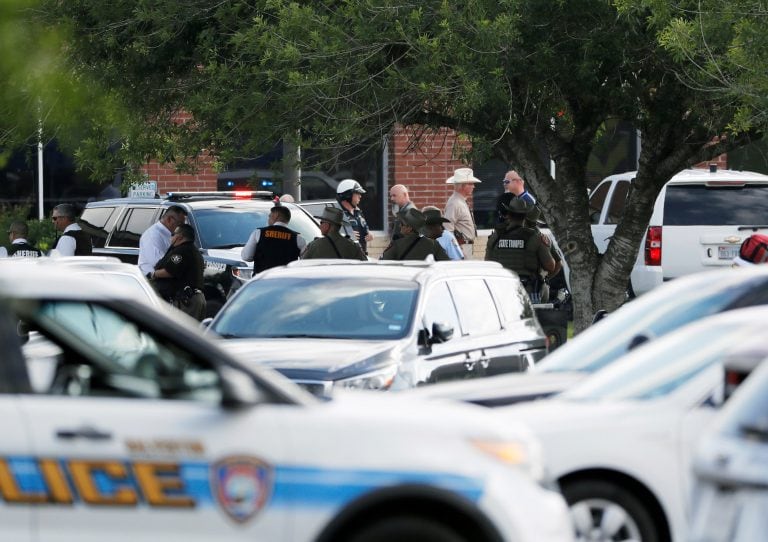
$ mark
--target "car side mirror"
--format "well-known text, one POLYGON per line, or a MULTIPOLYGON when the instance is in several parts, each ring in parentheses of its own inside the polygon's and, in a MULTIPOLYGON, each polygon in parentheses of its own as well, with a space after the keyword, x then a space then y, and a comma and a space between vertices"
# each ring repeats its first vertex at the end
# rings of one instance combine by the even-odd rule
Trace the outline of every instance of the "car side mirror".
POLYGON ((213 319, 212 317, 206 317, 199 324, 202 329, 206 329, 209 328, 211 323, 212 323, 213 319))
POLYGON ((448 324, 441 322, 434 322, 432 328, 431 335, 429 340, 429 344, 442 343, 446 342, 452 338, 454 332, 454 328, 448 324))

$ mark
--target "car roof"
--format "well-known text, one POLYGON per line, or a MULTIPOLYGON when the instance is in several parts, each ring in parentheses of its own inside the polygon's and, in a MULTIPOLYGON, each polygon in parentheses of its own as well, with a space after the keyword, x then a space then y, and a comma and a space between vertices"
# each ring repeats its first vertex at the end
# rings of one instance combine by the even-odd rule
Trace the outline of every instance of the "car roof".
MULTIPOLYGON (((249 191, 243 192, 183 192, 169 193, 167 197, 161 198, 115 198, 87 203, 86 208, 118 206, 133 206, 166 207, 177 205, 193 208, 234 207, 253 208, 272 207, 274 203, 272 192, 250 191, 251 197, 239 197, 235 194, 244 194, 249 191)), ((284 203, 289 207, 292 203, 284 203)))
POLYGON ((383 260, 358 261, 354 260, 322 259, 310 259, 291 262, 285 267, 273 268, 262 273, 259 278, 306 277, 315 278, 321 276, 324 268, 328 277, 336 277, 385 278, 405 280, 417 280, 423 276, 491 275, 496 276, 515 276, 498 262, 484 261, 447 261, 431 262, 424 260, 407 260, 403 261, 383 260))
MULTIPOLYGON (((719 169, 712 171, 702 168, 690 168, 682 171, 673 176, 667 184, 697 184, 708 183, 716 185, 719 183, 748 183, 768 184, 768 175, 750 171, 743 171, 723 169, 719 169)), ((616 174, 606 177, 606 181, 623 180, 632 180, 637 176, 637 171, 629 171, 616 174)))
MULTIPOLYGON (((116 289, 107 279, 90 275, 82 275, 80 266, 58 266, 55 258, 40 258, 36 259, 13 259, 20 261, 5 262, 0 267, 0 297, 29 298, 72 299, 81 300, 116 299, 133 299, 132 292, 124 292, 120 289, 116 289)), ((128 267, 134 267, 127 264, 123 264, 128 267)))

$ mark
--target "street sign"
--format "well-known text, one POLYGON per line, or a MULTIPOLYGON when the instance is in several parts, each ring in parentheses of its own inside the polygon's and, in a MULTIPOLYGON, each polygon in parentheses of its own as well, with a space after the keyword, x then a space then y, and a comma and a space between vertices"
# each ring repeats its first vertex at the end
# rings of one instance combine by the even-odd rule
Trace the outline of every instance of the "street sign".
POLYGON ((145 182, 131 185, 128 191, 128 197, 139 198, 155 198, 157 193, 157 181, 147 181, 145 182))

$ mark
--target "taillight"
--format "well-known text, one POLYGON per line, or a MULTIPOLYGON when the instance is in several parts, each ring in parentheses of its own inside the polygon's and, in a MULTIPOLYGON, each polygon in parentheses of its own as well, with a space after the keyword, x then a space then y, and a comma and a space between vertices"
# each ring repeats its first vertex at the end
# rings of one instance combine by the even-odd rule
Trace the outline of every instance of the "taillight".
POLYGON ((650 266, 661 266, 662 248, 662 226, 652 226, 648 228, 646 237, 645 250, 645 265, 650 266))

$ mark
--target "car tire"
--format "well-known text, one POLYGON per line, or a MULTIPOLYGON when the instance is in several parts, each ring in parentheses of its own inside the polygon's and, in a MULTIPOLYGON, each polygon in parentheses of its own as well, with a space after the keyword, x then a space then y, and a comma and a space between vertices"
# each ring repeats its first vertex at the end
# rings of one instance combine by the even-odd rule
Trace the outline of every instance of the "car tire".
POLYGON ((554 350, 560 346, 565 343, 566 338, 563 333, 563 327, 556 327, 554 328, 549 328, 544 330, 546 335, 548 339, 549 349, 550 352, 554 350))
POLYGON ((576 533, 576 542, 598 539, 606 541, 635 540, 641 542, 660 542, 658 525, 650 512, 636 496, 625 489, 611 482, 596 480, 582 480, 563 484, 562 492, 569 506, 576 533))
POLYGON ((437 522, 431 519, 413 516, 396 516, 382 519, 374 522, 353 533, 350 537, 346 538, 346 542, 469 542, 469 540, 448 526, 437 522))

